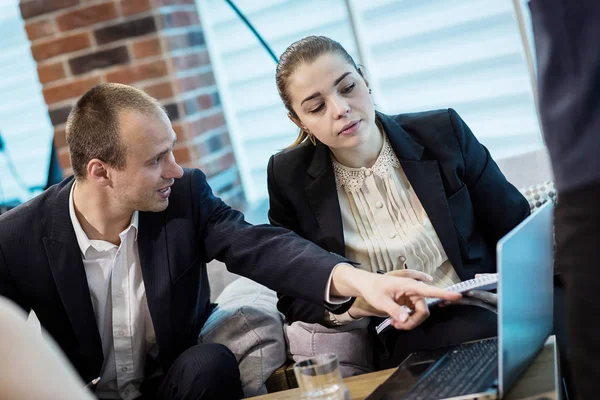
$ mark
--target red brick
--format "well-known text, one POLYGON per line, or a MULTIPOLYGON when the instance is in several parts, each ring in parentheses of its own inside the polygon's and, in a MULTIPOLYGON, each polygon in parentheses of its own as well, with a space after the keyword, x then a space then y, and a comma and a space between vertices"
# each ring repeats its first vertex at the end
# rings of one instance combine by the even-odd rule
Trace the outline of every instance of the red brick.
POLYGON ((64 78, 66 76, 64 68, 62 62, 58 62, 54 63, 48 63, 38 64, 37 69, 40 82, 43 84, 64 78))
POLYGON ((54 135, 53 143, 55 148, 60 148, 65 147, 67 146, 66 139, 66 132, 64 127, 60 128, 55 128, 54 135))
POLYGON ((203 87, 212 86, 216 84, 215 79, 212 71, 177 79, 176 86, 179 93, 183 93, 197 89, 203 87))
POLYGON ((106 77, 108 82, 115 82, 127 84, 165 76, 168 74, 166 60, 157 60, 149 63, 123 67, 119 68, 112 72, 107 73, 106 77))
POLYGON ((60 38, 49 40, 42 42, 37 41, 32 45, 31 49, 33 57, 37 62, 62 54, 64 54, 80 50, 90 47, 91 43, 90 38, 87 32, 84 32, 73 35, 60 37, 60 38))
POLYGON ((113 25, 100 27, 94 31, 94 35, 98 44, 100 45, 146 35, 152 33, 156 32, 156 24, 153 16, 140 17, 142 18, 133 19, 129 18, 123 22, 120 22, 113 25))
POLYGON ((123 15, 127 16, 148 11, 151 9, 150 0, 121 0, 121 6, 123 15))
POLYGON ((188 99, 183 102, 185 113, 187 115, 193 115, 199 111, 208 109, 218 104, 219 101, 216 93, 212 93, 210 94, 205 94, 192 98, 188 99))
POLYGON ((184 144, 176 147, 173 152, 175 159, 177 163, 186 163, 190 162, 192 158, 189 147, 184 144))
POLYGON ((165 108, 167 115, 169 118, 171 122, 175 121, 179 119, 179 106, 177 102, 172 102, 168 104, 163 103, 163 107, 165 108))
MULTIPOLYGON (((65 178, 73 175, 73 171, 71 167, 67 167, 69 168, 64 168, 62 169, 63 173, 63 178, 65 178)), ((233 208, 235 205, 235 203, 227 203, 230 204, 233 208)))
POLYGON ((167 29, 171 28, 191 26, 200 24, 199 16, 197 10, 190 10, 188 11, 183 11, 167 12, 160 15, 159 20, 159 26, 163 29, 167 29))
POLYGON ((195 0, 155 0, 156 5, 158 6, 171 5, 183 5, 192 4, 196 5, 195 0))
POLYGON ((199 159, 200 168, 206 175, 209 178, 217 174, 226 170, 234 165, 235 165, 235 157, 232 151, 230 151, 217 158, 213 159, 208 162, 203 162, 202 158, 199 159))
POLYGON ((73 106, 68 105, 62 107, 53 109, 49 109, 48 114, 50 118, 51 122, 53 126, 57 126, 65 123, 73 106))
POLYGON ((201 140, 196 140, 194 146, 196 153, 197 157, 203 157, 209 154, 214 153, 230 145, 230 140, 228 132, 222 132, 224 133, 212 134, 208 137, 202 137, 206 135, 201 134, 200 136, 201 140))
POLYGON ((158 55, 162 53, 162 50, 160 38, 156 37, 151 37, 153 38, 139 40, 132 44, 131 49, 132 54, 135 59, 140 59, 144 58, 158 55))
POLYGON ((155 98, 160 100, 172 98, 174 94, 173 91, 171 82, 160 83, 144 87, 141 89, 149 95, 155 98))
POLYGON ((26 22, 25 27, 27 34, 28 38, 32 41, 39 38, 50 35, 54 33, 54 27, 50 19, 45 19, 32 22, 26 22))
POLYGON ((207 50, 204 49, 198 52, 175 57, 173 59, 173 64, 174 68, 178 71, 190 69, 209 64, 210 62, 210 58, 207 50))
POLYGON ((185 137, 185 127, 183 122, 178 121, 172 123, 172 127, 174 131, 176 134, 178 140, 183 140, 185 137))
POLYGON ((205 45, 205 39, 203 31, 199 28, 195 28, 183 33, 171 35, 165 37, 165 47, 170 51, 193 47, 199 47, 205 45))
POLYGON ((71 73, 75 75, 79 75, 90 72, 95 69, 102 69, 129 63, 130 61, 129 51, 125 45, 114 48, 85 54, 85 55, 70 59, 69 62, 71 73))
POLYGON ((43 14, 52 12, 56 10, 65 8, 77 5, 79 2, 79 0, 22 0, 20 3, 21 14, 24 20, 43 14))
POLYGON ((58 150, 58 158, 60 166, 63 170, 71 167, 70 159, 69 154, 67 147, 63 147, 59 149, 58 150))
POLYGON ((198 136, 202 133, 225 125, 225 121, 224 116, 222 112, 218 112, 209 116, 203 117, 196 121, 191 124, 189 133, 191 134, 190 136, 194 137, 198 136))
POLYGON ((100 4, 93 5, 60 15, 56 19, 60 31, 66 31, 87 26, 117 18, 117 13, 113 2, 100 4))
POLYGON ((62 84, 56 85, 52 87, 43 89, 43 94, 47 104, 50 105, 64 100, 81 96, 85 91, 95 85, 101 83, 101 78, 97 75, 92 77, 87 77, 62 84))

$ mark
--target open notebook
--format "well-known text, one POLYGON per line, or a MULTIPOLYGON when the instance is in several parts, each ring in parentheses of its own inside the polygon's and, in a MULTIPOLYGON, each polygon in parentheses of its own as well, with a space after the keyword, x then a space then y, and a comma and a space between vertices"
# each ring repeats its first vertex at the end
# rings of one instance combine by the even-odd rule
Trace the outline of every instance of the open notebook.
MULTIPOLYGON (((471 290, 480 290, 487 291, 496 289, 498 280, 497 274, 486 274, 477 278, 464 281, 447 287, 446 290, 454 292, 464 293, 471 290)), ((378 334, 380 333, 389 326, 391 322, 391 318, 387 317, 381 324, 377 325, 376 330, 378 334)), ((442 300, 435 298, 427 298, 425 301, 429 307, 439 304, 442 300)))

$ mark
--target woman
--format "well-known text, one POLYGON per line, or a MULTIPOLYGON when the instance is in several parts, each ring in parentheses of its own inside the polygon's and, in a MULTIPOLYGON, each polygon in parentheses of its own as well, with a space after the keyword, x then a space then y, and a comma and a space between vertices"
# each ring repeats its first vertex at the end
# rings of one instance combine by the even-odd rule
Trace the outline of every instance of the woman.
MULTIPOLYGON (((272 224, 290 229, 328 250, 356 261, 362 269, 406 276, 411 269, 421 272, 420 278, 441 287, 472 278, 477 274, 496 272, 495 247, 498 240, 529 215, 529 204, 515 187, 506 180, 484 146, 479 143, 463 120, 453 109, 389 116, 375 111, 368 81, 342 46, 329 38, 311 36, 294 43, 283 53, 277 66, 276 83, 289 117, 300 129, 300 134, 292 146, 270 158, 268 169, 268 183, 270 199, 269 217, 272 224)), ((463 306, 437 309, 424 324, 412 332, 392 332, 382 336, 384 346, 380 352, 380 367, 398 364, 410 351, 438 347, 496 335, 496 315, 481 307, 463 306)), ((344 316, 335 316, 301 300, 282 296, 277 306, 290 322, 301 321, 340 326, 359 317, 381 315, 377 310, 365 310, 360 299, 344 316)))

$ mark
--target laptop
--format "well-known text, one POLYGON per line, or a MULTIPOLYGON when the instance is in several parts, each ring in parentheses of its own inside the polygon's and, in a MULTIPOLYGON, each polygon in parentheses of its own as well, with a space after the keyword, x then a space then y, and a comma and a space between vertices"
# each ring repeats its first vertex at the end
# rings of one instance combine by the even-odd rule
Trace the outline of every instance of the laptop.
POLYGON ((498 294, 498 336, 466 343, 440 350, 416 352, 407 357, 393 374, 369 396, 366 400, 387 399, 411 400, 416 399, 493 399, 502 398, 543 347, 552 330, 553 324, 553 278, 554 272, 553 203, 549 201, 523 221, 497 243, 498 294))

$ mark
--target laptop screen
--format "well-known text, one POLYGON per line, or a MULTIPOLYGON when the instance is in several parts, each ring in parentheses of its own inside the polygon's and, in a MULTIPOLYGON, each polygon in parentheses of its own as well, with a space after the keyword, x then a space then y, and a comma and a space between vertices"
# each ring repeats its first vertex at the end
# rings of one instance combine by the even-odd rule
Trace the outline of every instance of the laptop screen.
POLYGON ((554 268, 553 203, 549 201, 530 216, 499 241, 497 247, 499 280, 498 289, 498 352, 499 356, 498 377, 500 395, 504 396, 505 392, 513 384, 543 346, 551 332, 553 325, 553 272, 554 268))

